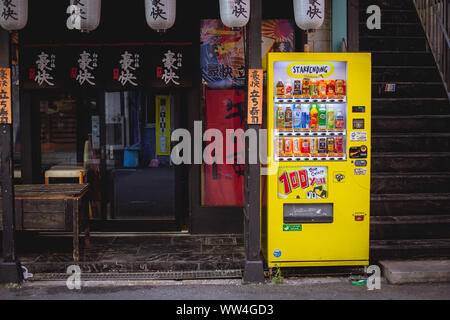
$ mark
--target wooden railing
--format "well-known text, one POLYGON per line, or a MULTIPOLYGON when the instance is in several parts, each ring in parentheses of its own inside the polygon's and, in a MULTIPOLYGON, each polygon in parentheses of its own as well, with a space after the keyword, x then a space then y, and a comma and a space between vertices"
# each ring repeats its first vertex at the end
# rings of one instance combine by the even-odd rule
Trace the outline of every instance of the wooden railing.
POLYGON ((438 67, 448 95, 450 100, 450 41, 449 37, 450 31, 450 0, 413 0, 415 6, 424 29, 432 52, 438 67))

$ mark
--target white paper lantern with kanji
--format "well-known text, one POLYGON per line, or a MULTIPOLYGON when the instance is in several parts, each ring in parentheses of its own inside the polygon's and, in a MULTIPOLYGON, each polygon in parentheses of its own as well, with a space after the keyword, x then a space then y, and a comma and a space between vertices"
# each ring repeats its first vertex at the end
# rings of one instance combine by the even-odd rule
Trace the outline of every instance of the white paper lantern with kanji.
POLYGON ((304 30, 316 29, 320 28, 324 21, 325 11, 325 0, 293 0, 294 8, 295 21, 298 27, 304 30))
POLYGON ((159 32, 164 32, 173 26, 175 22, 176 14, 176 0, 145 0, 145 11, 147 24, 153 29, 159 32))
POLYGON ((220 0, 220 16, 222 23, 226 26, 230 28, 239 28, 243 27, 248 23, 250 15, 250 0, 220 0))
POLYGON ((70 5, 67 9, 67 13, 71 16, 67 19, 67 27, 70 29, 77 29, 83 32, 89 32, 95 30, 99 26, 101 14, 101 0, 70 0, 70 5))
POLYGON ((19 30, 24 28, 27 23, 28 17, 28 0, 0 0, 0 25, 3 29, 11 31, 19 30))

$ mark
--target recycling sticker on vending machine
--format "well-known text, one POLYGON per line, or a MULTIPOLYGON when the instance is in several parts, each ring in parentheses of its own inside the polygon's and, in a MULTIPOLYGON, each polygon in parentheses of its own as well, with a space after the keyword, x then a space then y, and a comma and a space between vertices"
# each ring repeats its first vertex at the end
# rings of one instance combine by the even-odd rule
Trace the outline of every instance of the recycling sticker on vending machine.
POLYGON ((278 198, 287 199, 324 199, 328 198, 328 167, 321 166, 309 167, 280 167, 278 170, 278 198))

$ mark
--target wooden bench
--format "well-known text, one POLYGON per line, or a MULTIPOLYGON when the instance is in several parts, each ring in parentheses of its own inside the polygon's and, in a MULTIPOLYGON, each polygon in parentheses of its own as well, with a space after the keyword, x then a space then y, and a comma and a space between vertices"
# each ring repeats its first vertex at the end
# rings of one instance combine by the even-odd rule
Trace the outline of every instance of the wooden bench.
MULTIPOLYGON (((80 257, 79 246, 79 238, 80 230, 84 230, 85 236, 85 245, 89 245, 88 203, 88 184, 47 184, 15 185, 15 212, 16 230, 33 231, 68 231, 73 232, 73 258, 74 262, 78 262, 80 257)), ((2 207, 0 203, 0 231, 2 227, 2 207)))
POLYGON ((85 182, 86 178, 85 180, 87 170, 81 166, 60 165, 57 165, 53 166, 49 169, 45 171, 45 184, 49 184, 50 182, 50 178, 74 178, 78 179, 80 184, 86 183, 85 182))

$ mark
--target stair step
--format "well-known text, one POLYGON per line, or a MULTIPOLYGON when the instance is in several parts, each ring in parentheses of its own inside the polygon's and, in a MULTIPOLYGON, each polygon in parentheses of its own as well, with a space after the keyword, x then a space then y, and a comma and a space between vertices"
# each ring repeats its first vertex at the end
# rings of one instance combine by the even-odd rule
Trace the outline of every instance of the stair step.
POLYGON ((450 152, 450 133, 405 133, 387 134, 376 133, 372 135, 372 152, 450 152))
POLYGON ((417 97, 424 98, 440 98, 447 97, 447 94, 443 85, 441 82, 398 82, 372 82, 372 96, 375 98, 409 98, 413 99, 417 97), (395 92, 386 92, 385 89, 387 83, 391 83, 396 85, 395 92))
POLYGON ((377 261, 381 259, 392 258, 402 259, 406 258, 410 259, 417 258, 442 257, 443 258, 450 257, 450 239, 420 239, 401 240, 370 240, 370 260, 377 261))
POLYGON ((372 115, 416 115, 429 114, 433 115, 442 114, 450 114, 450 103, 448 98, 413 98, 415 99, 407 98, 372 98, 372 115))
POLYGON ((386 173, 374 172, 371 177, 371 194, 383 194, 387 193, 391 194, 400 193, 409 193, 413 194, 417 193, 434 192, 450 192, 450 172, 429 172, 421 173, 417 172, 409 173, 390 172, 386 173))
MULTIPOLYGON (((450 215, 424 215, 420 216, 370 216, 370 225, 382 225, 403 224, 438 224, 436 223, 450 224, 450 215)), ((450 228, 448 231, 450 232, 450 228)))
MULTIPOLYGON (((381 11, 381 21, 382 25, 387 22, 390 23, 407 23, 405 22, 414 23, 420 23, 416 10, 412 7, 409 9, 398 9, 384 8, 380 7, 381 11)), ((360 5, 359 21, 365 22, 371 15, 366 13, 367 6, 361 7, 360 5)), ((391 1, 394 2, 396 1, 391 1)))
POLYGON ((370 216, 370 240, 403 239, 410 239, 445 238, 450 238, 450 215, 425 215, 421 216, 370 216))
POLYGON ((441 78, 439 73, 437 69, 433 66, 372 66, 372 81, 377 82, 390 82, 394 81, 401 82, 440 82, 441 78))
POLYGON ((395 194, 371 194, 371 216, 378 216, 422 215, 425 213, 432 215, 442 215, 450 212, 450 193, 414 193, 402 194, 399 193, 395 194))
POLYGON ((444 172, 450 172, 450 152, 434 153, 417 153, 403 152, 405 153, 397 152, 383 152, 381 153, 372 153, 372 172, 430 172, 438 170, 444 172))
POLYGON ((401 9, 404 10, 414 10, 414 5, 412 1, 413 0, 394 0, 396 1, 388 0, 360 0, 359 2, 359 6, 360 10, 366 11, 366 8, 371 5, 378 5, 382 11, 386 9, 397 10, 401 9))
POLYGON ((427 51, 403 51, 399 50, 395 51, 391 49, 391 50, 380 51, 376 51, 372 53, 372 65, 375 66, 436 66, 435 61, 431 52, 427 51))
POLYGON ((424 36, 424 32, 422 27, 420 23, 416 22, 398 23, 389 23, 382 21, 381 29, 368 29, 365 21, 359 24, 359 28, 360 36, 372 36, 376 35, 383 36, 424 36))
POLYGON ((368 36, 362 35, 359 40, 360 50, 363 51, 370 51, 374 52, 387 50, 412 51, 426 51, 427 47, 427 40, 425 36, 368 36))
POLYGON ((409 115, 405 116, 395 115, 396 116, 388 115, 377 115, 372 117, 372 132, 382 133, 383 132, 450 132, 450 115, 409 115))

